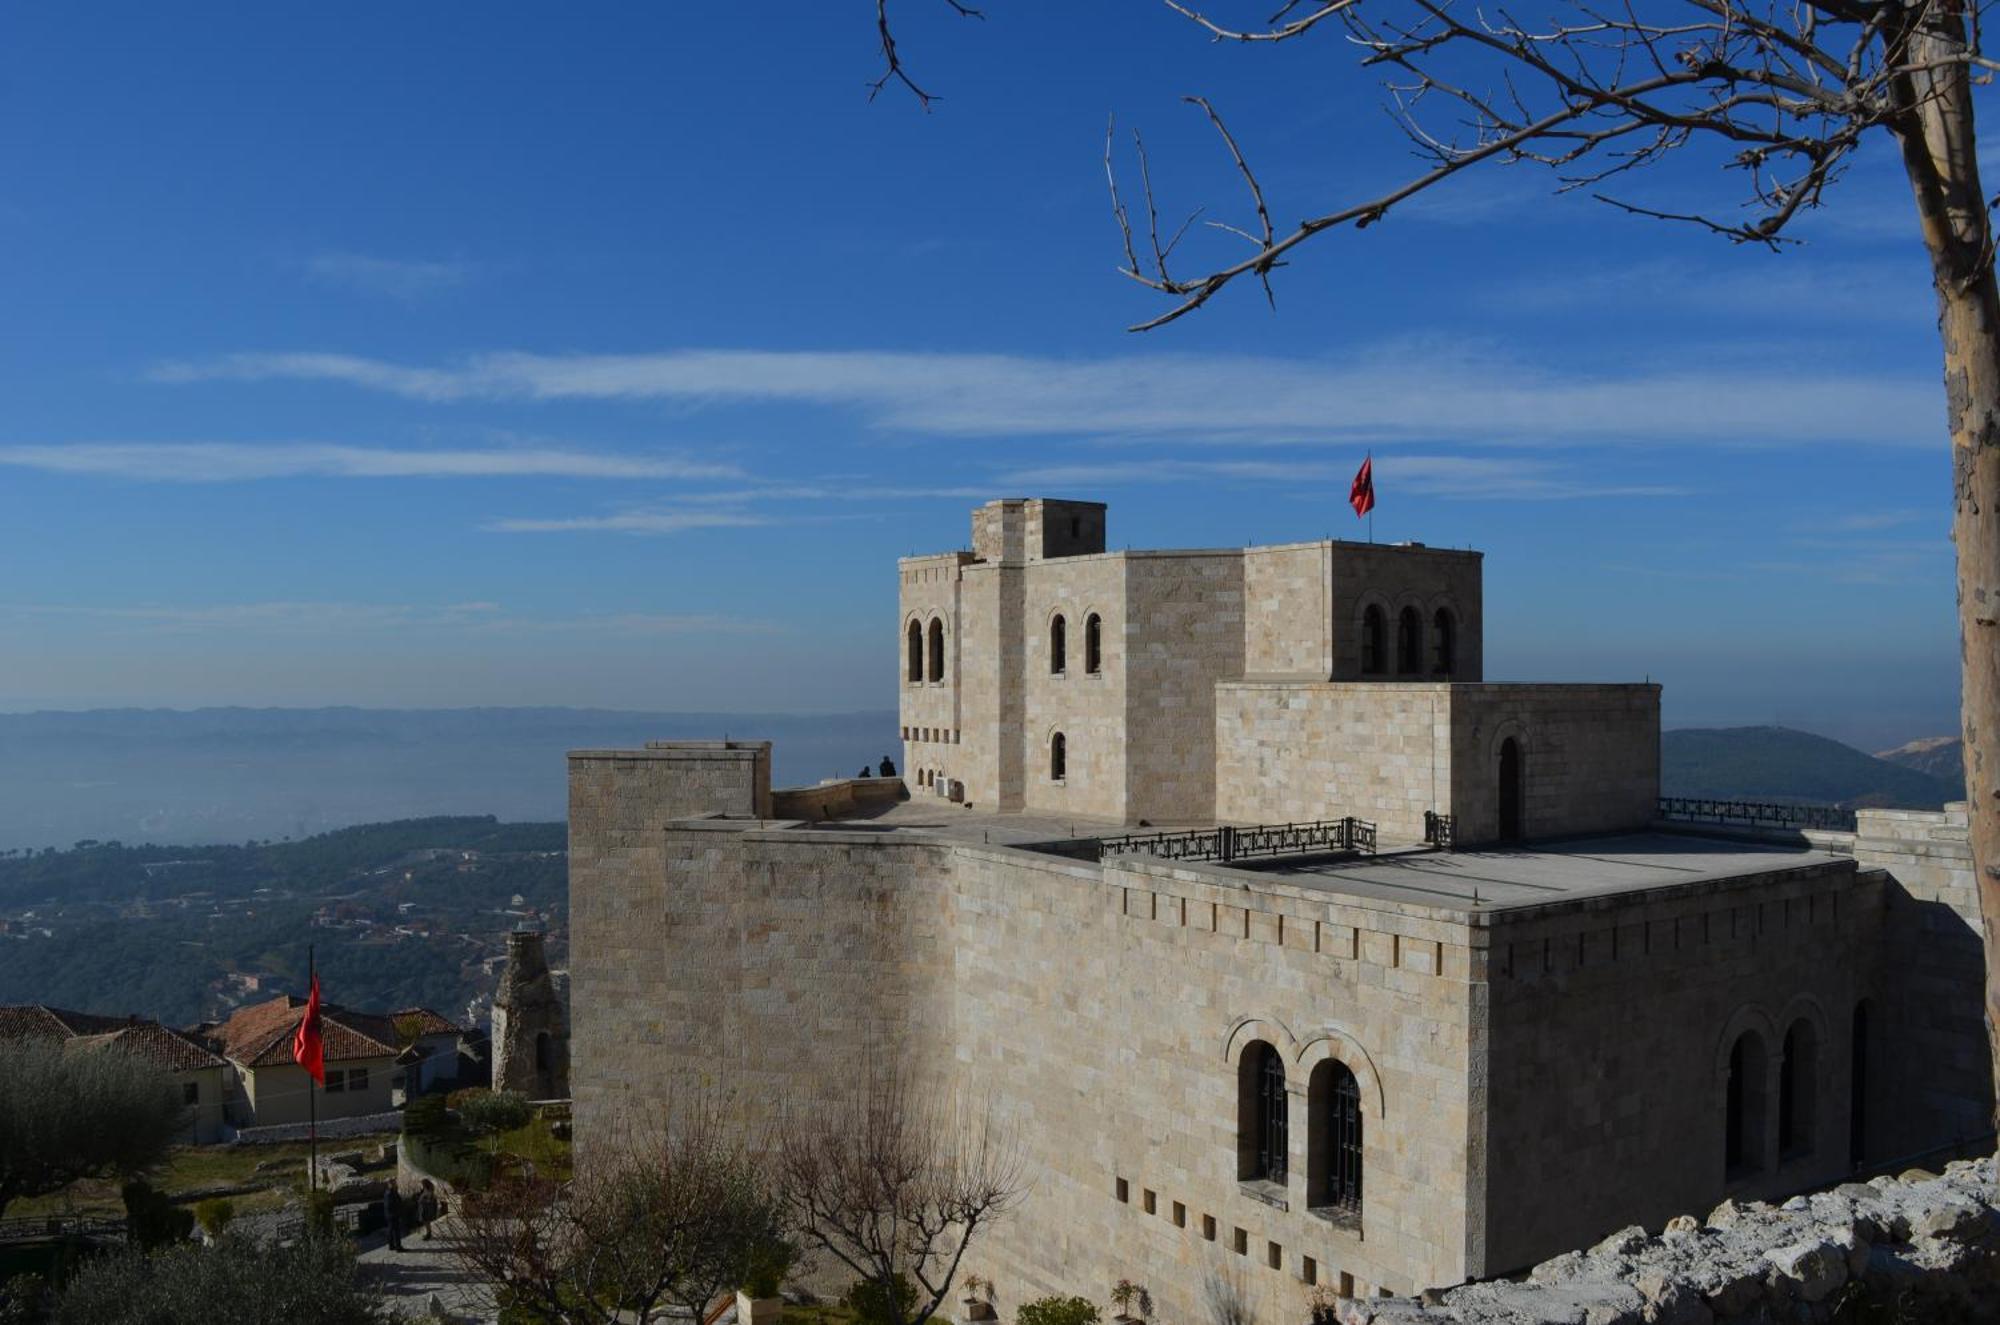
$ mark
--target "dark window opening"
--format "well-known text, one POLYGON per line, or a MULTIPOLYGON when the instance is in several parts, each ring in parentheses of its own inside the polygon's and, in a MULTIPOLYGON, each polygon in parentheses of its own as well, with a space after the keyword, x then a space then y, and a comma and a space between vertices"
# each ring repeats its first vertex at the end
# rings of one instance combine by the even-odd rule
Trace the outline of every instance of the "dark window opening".
POLYGON ((1435 613, 1433 623, 1434 673, 1441 676, 1451 676, 1456 668, 1455 648, 1455 619, 1448 609, 1440 608, 1435 613))
POLYGON ((944 658, 944 628, 941 619, 933 618, 929 624, 928 679, 934 682, 943 680, 945 671, 944 658))
POLYGON ((1283 1185, 1287 1174, 1288 1138, 1288 1101, 1283 1061, 1275 1047, 1259 1040, 1248 1047, 1239 1066, 1239 1179, 1247 1181, 1266 1181, 1283 1185))
POLYGON ((907 628, 907 653, 906 680, 911 683, 920 682, 923 678, 924 654, 923 629, 920 622, 912 619, 907 628))
POLYGON ((551 1038, 548 1032, 541 1032, 536 1035, 534 1046, 535 1071, 539 1074, 549 1074, 552 1070, 551 1038))
POLYGON ((1365 674, 1381 674, 1386 668, 1386 623, 1384 613, 1379 606, 1371 605, 1365 610, 1363 618, 1362 659, 1362 669, 1365 674))
POLYGON ((1519 841, 1523 834, 1523 780, 1522 757, 1518 741, 1512 736, 1503 741, 1499 753, 1498 788, 1498 833, 1500 840, 1509 842, 1519 841))
POLYGON ((1066 619, 1058 613, 1052 620, 1050 628, 1050 673, 1061 674, 1066 671, 1066 619))
POLYGON ((1315 1068, 1309 1083, 1308 1207, 1358 1215, 1362 1197, 1362 1126, 1359 1085, 1352 1071, 1339 1061, 1326 1060, 1315 1068))
POLYGON ((1765 1053, 1762 1041, 1754 1032, 1744 1032, 1731 1047, 1725 1093, 1725 1175, 1732 1179, 1750 1175, 1761 1169, 1764 1128, 1764 1089, 1765 1053))
POLYGON ((183 1096, 185 1105, 193 1106, 199 1104, 199 1084, 194 1082, 183 1083, 183 1096))
POLYGON ((1397 670, 1399 674, 1412 674, 1420 671, 1422 657, 1421 642, 1422 630, 1420 613, 1413 607, 1406 607, 1399 613, 1397 636, 1397 670))
POLYGON ((1052 737, 1050 743, 1050 778, 1055 781, 1063 781, 1066 777, 1066 736, 1058 731, 1052 737))
POLYGON ((1869 1018, 1868 1003, 1864 1001, 1854 1007, 1851 1030, 1851 1063, 1849 1087, 1849 1159, 1852 1166, 1858 1168, 1865 1163, 1867 1156, 1867 1108, 1868 1030, 1869 1018))
POLYGON ((1085 636, 1085 654, 1086 672, 1090 674, 1099 674, 1102 668, 1102 625, 1100 616, 1094 613, 1087 616, 1085 636))

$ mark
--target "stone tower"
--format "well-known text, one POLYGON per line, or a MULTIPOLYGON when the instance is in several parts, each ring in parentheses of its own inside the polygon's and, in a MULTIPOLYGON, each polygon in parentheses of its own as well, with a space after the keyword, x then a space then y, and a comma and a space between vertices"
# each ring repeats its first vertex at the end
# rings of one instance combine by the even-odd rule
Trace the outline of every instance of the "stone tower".
POLYGON ((542 933, 516 930, 508 935, 507 964, 494 999, 492 1019, 493 1089, 519 1092, 534 1100, 569 1097, 569 1035, 566 1012, 546 961, 542 933))

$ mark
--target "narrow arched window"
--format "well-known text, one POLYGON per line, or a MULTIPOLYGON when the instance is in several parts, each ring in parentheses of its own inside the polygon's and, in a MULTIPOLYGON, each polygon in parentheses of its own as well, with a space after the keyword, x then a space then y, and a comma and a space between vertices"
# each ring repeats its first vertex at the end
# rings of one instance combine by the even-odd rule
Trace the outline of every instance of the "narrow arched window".
POLYGON ((1066 671, 1066 621, 1064 615, 1058 614, 1052 618, 1050 629, 1050 673, 1061 674, 1066 671))
POLYGON ((928 679, 934 682, 943 680, 945 672, 944 649, 944 628, 941 619, 933 618, 929 624, 928 635, 928 679))
POLYGON ((1422 659, 1421 642, 1422 629, 1420 613, 1413 607, 1404 607, 1399 614, 1397 636, 1397 670, 1400 675, 1420 672, 1422 659))
POLYGON ((1288 1103, 1283 1062, 1277 1050, 1267 1042, 1257 1041, 1248 1046, 1239 1064, 1239 1120, 1238 1140, 1239 1180, 1282 1184, 1286 1181, 1288 1146, 1288 1103))
POLYGON ((1362 635, 1362 669, 1365 674, 1380 674, 1386 669, 1386 622, 1384 612, 1379 606, 1371 605, 1364 611, 1362 635))
POLYGON ((1802 1017, 1793 1023, 1784 1036, 1779 1083, 1779 1156, 1784 1159, 1811 1153, 1814 1144, 1818 1064, 1817 1035, 1812 1025, 1802 1017))
POLYGON ((538 1074, 548 1074, 552 1069, 551 1038, 548 1032, 540 1032, 535 1036, 534 1049, 535 1069, 538 1074))
POLYGON ((1086 672, 1093 675, 1102 672, 1102 626, 1101 617, 1093 612, 1087 617, 1085 629, 1085 654, 1086 672))
POLYGON ((1448 608, 1438 608, 1433 617, 1433 670, 1435 674, 1448 677, 1454 673, 1456 665, 1455 649, 1456 641, 1456 625, 1454 616, 1448 608))
POLYGON ((919 621, 914 619, 909 622, 907 630, 907 646, 906 679, 909 683, 917 683, 923 680, 924 654, 923 627, 919 621))
POLYGON ((1062 781, 1066 778, 1066 737, 1062 732, 1056 732, 1051 736, 1049 756, 1051 780, 1062 781))
POLYGON ((1359 1217, 1362 1196, 1362 1126, 1359 1085, 1352 1071, 1343 1063, 1327 1059, 1316 1066, 1308 1083, 1308 1207, 1359 1217))
POLYGON ((1763 1142, 1765 1119, 1765 1081, 1766 1059, 1763 1041, 1755 1032, 1745 1031, 1731 1047, 1725 1091, 1724 1152, 1726 1178, 1734 1179, 1757 1173, 1763 1166, 1763 1142))

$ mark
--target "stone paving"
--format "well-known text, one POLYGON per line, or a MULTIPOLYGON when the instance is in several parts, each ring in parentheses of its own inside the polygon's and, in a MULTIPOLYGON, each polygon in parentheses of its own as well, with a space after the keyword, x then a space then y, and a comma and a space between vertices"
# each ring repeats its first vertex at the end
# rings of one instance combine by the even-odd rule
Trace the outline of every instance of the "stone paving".
POLYGON ((434 1225, 431 1240, 424 1240, 421 1230, 404 1236, 402 1253, 390 1251, 385 1234, 376 1233, 360 1240, 358 1265, 361 1281, 375 1291, 398 1317, 406 1319, 434 1318, 466 1323, 495 1321, 497 1316, 485 1285, 466 1274, 450 1251, 456 1231, 455 1221, 443 1220, 434 1225))

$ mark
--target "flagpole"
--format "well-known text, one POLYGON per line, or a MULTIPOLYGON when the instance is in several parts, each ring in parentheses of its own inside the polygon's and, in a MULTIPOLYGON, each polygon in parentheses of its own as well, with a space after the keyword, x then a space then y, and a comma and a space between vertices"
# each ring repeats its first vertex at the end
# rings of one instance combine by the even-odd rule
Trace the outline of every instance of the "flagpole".
POLYGON ((1368 537, 1371 545, 1375 542, 1373 528, 1373 514, 1374 504, 1372 500, 1372 447, 1366 454, 1366 462, 1370 469, 1370 492, 1371 498, 1368 516, 1368 537))
MULTIPOLYGON (((315 1087, 316 1083, 311 1071, 306 1070, 309 1108, 309 1190, 317 1191, 317 1166, 316 1096, 315 1087)), ((313 945, 309 943, 309 985, 316 980, 316 968, 313 945)))

